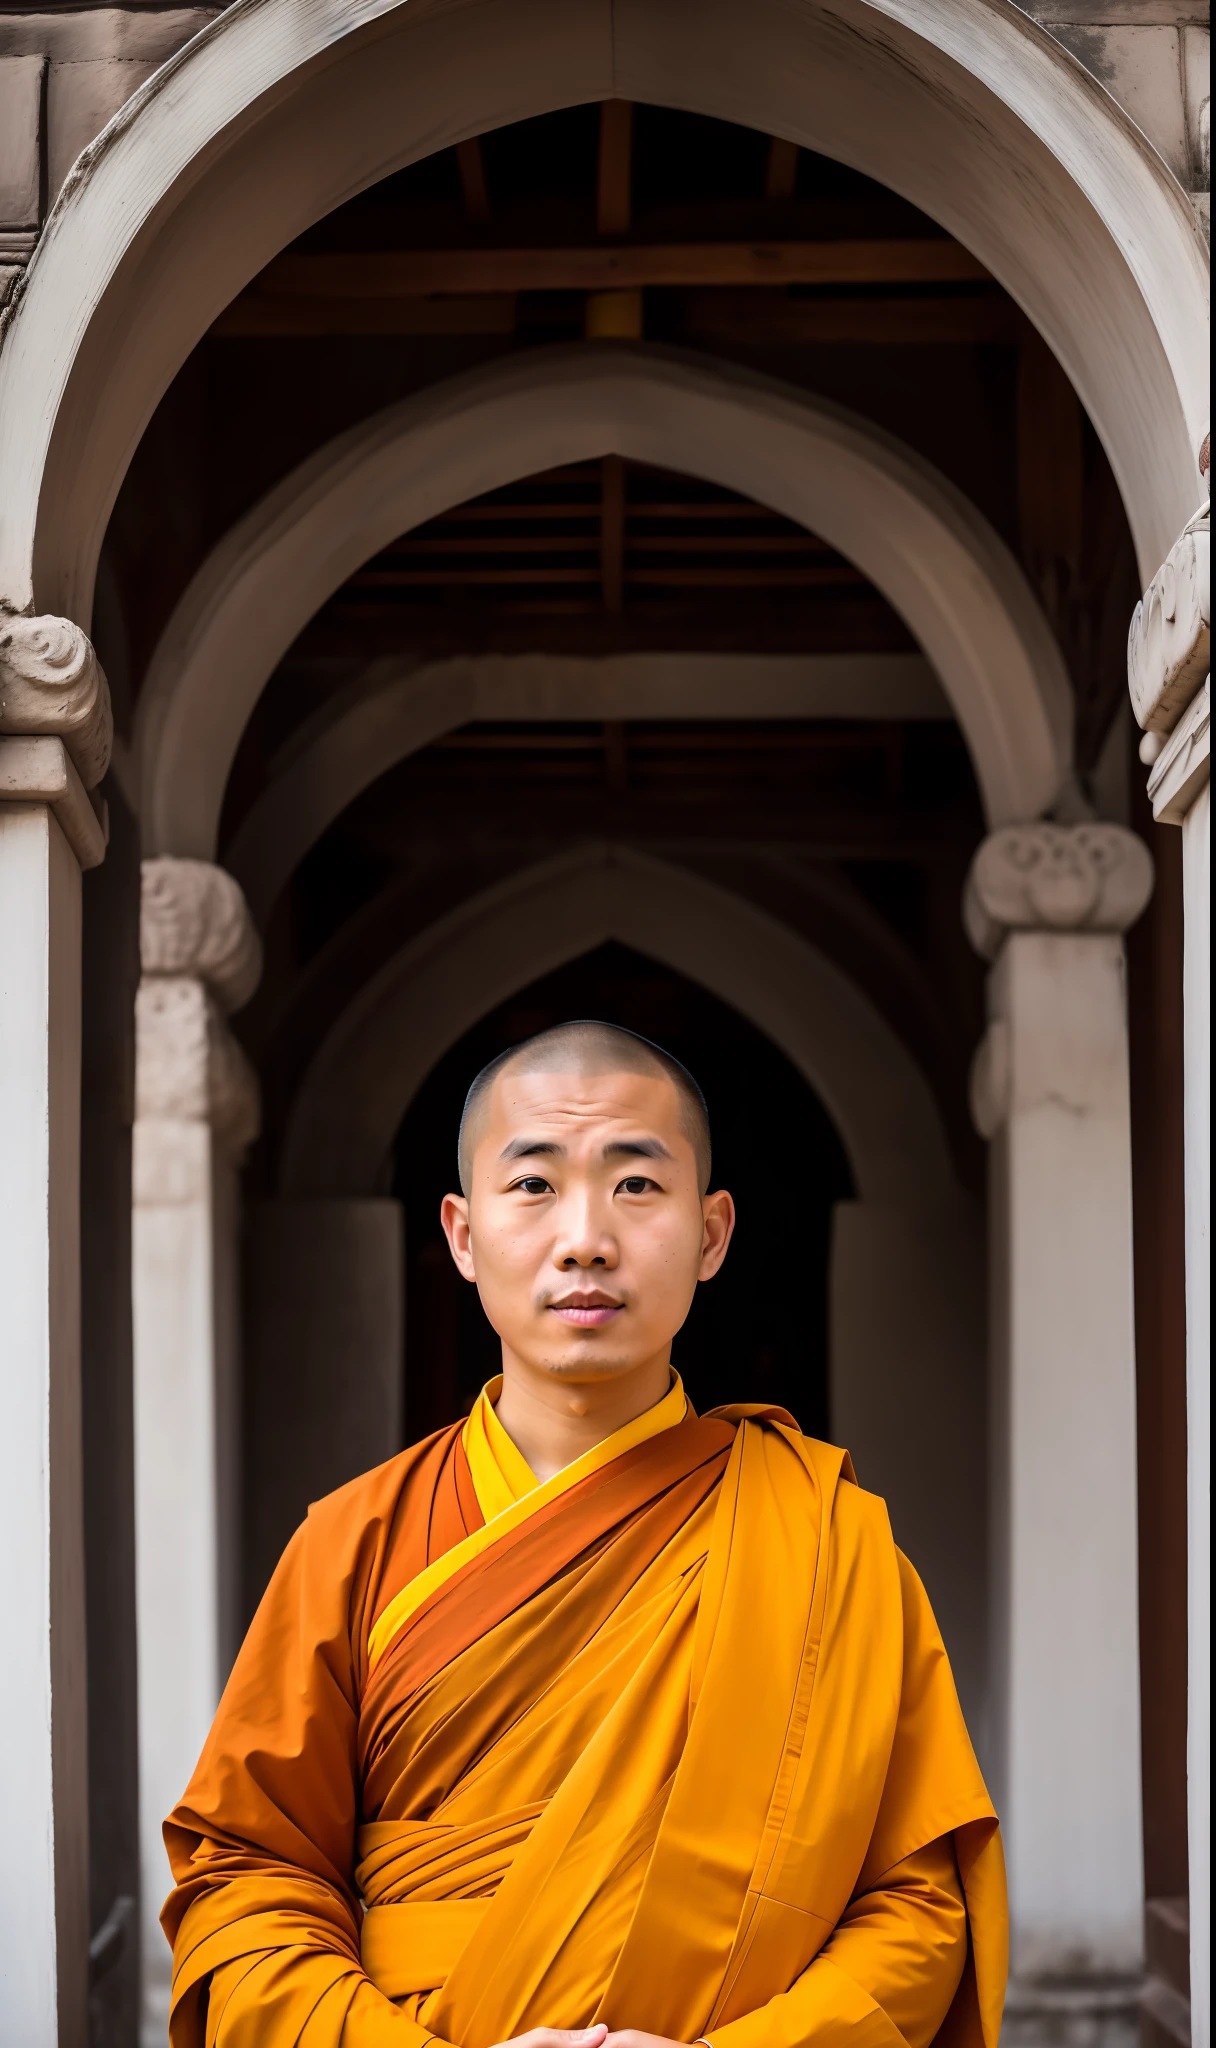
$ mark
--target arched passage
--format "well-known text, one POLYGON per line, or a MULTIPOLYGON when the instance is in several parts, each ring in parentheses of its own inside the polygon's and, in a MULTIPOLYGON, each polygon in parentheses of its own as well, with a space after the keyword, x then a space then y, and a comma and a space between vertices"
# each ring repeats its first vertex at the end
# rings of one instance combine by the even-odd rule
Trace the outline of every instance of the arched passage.
POLYGON ((831 10, 770 0, 721 0, 693 9, 683 0, 495 0, 423 6, 330 0, 308 7, 256 0, 219 16, 135 96, 85 154, 52 215, 6 340, 0 452, 8 499, 0 542, 0 591, 10 604, 89 617, 100 538, 132 451, 160 395, 207 325, 242 285, 291 238, 367 183, 464 136, 558 106, 616 95, 698 110, 781 135, 872 174, 932 215, 986 262, 1051 343, 1097 426, 1124 494, 1146 577, 1156 566, 1192 507, 1194 454, 1207 416, 1206 259, 1187 200, 1127 117, 1045 31, 997 0, 843 0, 831 10))
POLYGON ((936 670, 968 739, 991 822, 1038 815, 1056 796, 1071 758, 1070 691, 1061 655, 1022 573, 993 530, 944 478, 893 438, 841 409, 745 372, 661 350, 605 347, 533 351, 425 391, 332 441, 290 475, 226 535, 192 581, 159 643, 140 700, 139 741, 145 850, 212 858, 224 788, 242 729, 271 671, 324 597, 390 538, 447 508, 539 469, 612 453, 730 486, 818 533, 863 569, 902 615, 936 670))

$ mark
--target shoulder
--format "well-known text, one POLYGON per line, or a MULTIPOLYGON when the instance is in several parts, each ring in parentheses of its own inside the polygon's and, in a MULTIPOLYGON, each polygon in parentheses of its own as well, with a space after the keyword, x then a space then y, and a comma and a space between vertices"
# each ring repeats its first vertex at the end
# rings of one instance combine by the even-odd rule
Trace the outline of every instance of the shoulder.
POLYGON ((740 1430, 754 1429, 775 1433, 787 1443, 803 1466, 813 1475, 821 1490, 832 1496, 845 1515, 890 1534, 890 1525, 885 1500, 860 1486, 847 1448, 804 1434, 789 1412, 779 1407, 741 1404, 712 1412, 735 1423, 740 1430))
POLYGON ((310 1545, 345 1545, 365 1532, 391 1527, 415 1491, 425 1491, 429 1501, 437 1474, 450 1456, 452 1445, 463 1426, 463 1419, 412 1445, 309 1505, 304 1529, 310 1545))
POLYGON ((824 1503, 835 1544, 844 1539, 881 1552, 894 1572, 898 1559, 885 1500, 859 1486, 848 1449, 804 1434, 787 1411, 776 1407, 740 1406, 714 1412, 735 1424, 742 1436, 752 1433, 756 1441, 787 1447, 792 1456, 769 1461, 774 1479, 792 1494, 802 1494, 808 1510, 819 1517, 824 1503))
POLYGON ((425 1562, 426 1538, 439 1475, 450 1461, 452 1446, 459 1436, 462 1422, 423 1440, 311 1504, 306 1517, 285 1552, 269 1591, 306 1613, 327 1616, 325 1634, 347 1636, 359 1670, 371 1618, 380 1599, 386 1576, 393 1577, 402 1553, 418 1552, 425 1562))

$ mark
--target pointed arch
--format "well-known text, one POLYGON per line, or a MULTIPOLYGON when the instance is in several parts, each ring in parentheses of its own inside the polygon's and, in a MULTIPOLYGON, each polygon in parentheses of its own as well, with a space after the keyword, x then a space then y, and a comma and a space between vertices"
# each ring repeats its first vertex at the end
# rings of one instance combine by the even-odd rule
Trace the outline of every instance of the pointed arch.
POLYGON ((145 852, 213 858, 225 783, 243 729, 264 683, 317 607, 355 568, 398 534, 467 499, 542 469, 613 453, 725 484, 812 529, 856 563, 899 610, 938 674, 968 740, 990 823, 1033 817, 1052 803, 1070 763, 1071 692, 1059 649, 1016 561, 973 505, 933 467, 892 436, 844 409, 752 373, 674 351, 604 344, 528 351, 424 390, 332 440, 289 475, 221 539, 184 594, 157 647, 142 693, 138 731, 145 852))

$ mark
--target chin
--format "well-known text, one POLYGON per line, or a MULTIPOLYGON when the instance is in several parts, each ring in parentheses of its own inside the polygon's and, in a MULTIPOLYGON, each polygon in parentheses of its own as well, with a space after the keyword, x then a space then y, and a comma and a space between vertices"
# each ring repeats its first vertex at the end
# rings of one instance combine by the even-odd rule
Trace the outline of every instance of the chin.
POLYGON ((554 1377, 574 1382, 599 1380, 624 1376, 645 1362, 642 1358, 604 1352, 595 1352, 588 1348, 577 1353, 557 1356, 550 1355, 537 1361, 541 1369, 554 1377))

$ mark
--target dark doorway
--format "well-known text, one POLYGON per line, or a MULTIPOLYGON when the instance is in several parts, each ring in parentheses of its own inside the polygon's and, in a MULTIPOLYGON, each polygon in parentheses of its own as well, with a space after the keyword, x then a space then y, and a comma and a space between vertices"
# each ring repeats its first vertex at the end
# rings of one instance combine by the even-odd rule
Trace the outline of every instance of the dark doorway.
POLYGON ((714 1186, 729 1186, 739 1206, 739 1226, 723 1271, 699 1292, 672 1354, 699 1411, 730 1401, 773 1401, 790 1409, 808 1433, 827 1435, 827 1265, 832 1207, 854 1192, 842 1144, 824 1108, 782 1052, 739 1013, 687 979, 623 946, 610 942, 527 987, 468 1031, 433 1070, 408 1111, 397 1142, 394 1191, 405 1207, 407 1274, 406 1437, 413 1442, 466 1411, 483 1383, 499 1370, 498 1346, 474 1291, 453 1267, 438 1221, 440 1198, 456 1185, 455 1141, 465 1091, 478 1069, 505 1047, 570 1017, 595 1016, 624 1025, 666 1046, 696 1074, 709 1102, 714 1143, 714 1186))

